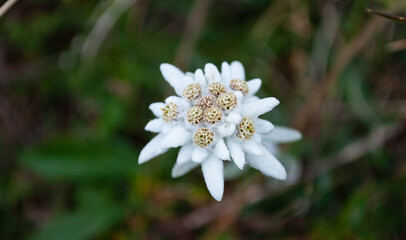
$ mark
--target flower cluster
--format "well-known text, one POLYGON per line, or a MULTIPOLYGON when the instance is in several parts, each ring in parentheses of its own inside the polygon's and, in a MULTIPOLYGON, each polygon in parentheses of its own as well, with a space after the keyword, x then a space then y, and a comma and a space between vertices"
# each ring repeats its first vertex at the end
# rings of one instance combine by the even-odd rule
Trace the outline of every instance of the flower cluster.
POLYGON ((159 67, 165 79, 174 89, 178 96, 169 96, 164 103, 154 103, 150 105, 150 109, 157 118, 147 124, 145 128, 149 132, 159 133, 142 150, 139 157, 139 164, 143 163, 165 152, 171 148, 181 147, 175 165, 172 170, 172 177, 180 177, 197 166, 201 165, 204 178, 209 191, 214 198, 219 201, 222 199, 224 188, 224 178, 223 161, 233 161, 238 168, 242 169, 246 163, 252 167, 257 169, 266 175, 279 179, 286 179, 286 171, 279 161, 265 148, 264 143, 268 141, 273 143, 294 141, 301 138, 301 134, 295 130, 283 127, 276 127, 270 122, 257 117, 271 110, 279 104, 278 100, 272 97, 261 99, 255 96, 261 85, 261 79, 245 80, 245 70, 240 62, 235 61, 230 64, 223 62, 220 73, 213 64, 206 64, 204 70, 199 69, 192 73, 184 73, 177 68, 169 64, 163 64, 159 67))

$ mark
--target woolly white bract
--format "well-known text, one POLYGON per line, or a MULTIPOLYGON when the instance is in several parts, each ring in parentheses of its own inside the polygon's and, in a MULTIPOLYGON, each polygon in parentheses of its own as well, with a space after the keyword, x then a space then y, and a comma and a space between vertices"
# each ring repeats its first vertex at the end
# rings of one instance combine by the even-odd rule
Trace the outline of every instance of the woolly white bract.
POLYGON ((272 97, 261 99, 255 96, 261 85, 261 79, 245 80, 245 73, 243 65, 239 61, 235 61, 230 64, 223 62, 220 73, 213 64, 206 64, 204 70, 199 69, 192 73, 184 73, 172 65, 165 63, 160 66, 163 77, 174 89, 177 95, 168 97, 165 102, 152 103, 149 108, 156 117, 146 125, 145 130, 158 133, 141 151, 138 162, 142 164, 172 148, 181 147, 176 162, 172 170, 172 177, 180 177, 200 164, 208 190, 217 201, 222 199, 224 188, 224 178, 223 161, 233 161, 240 170, 247 164, 266 175, 282 180, 286 178, 286 171, 279 161, 265 148, 264 143, 269 142, 277 143, 294 141, 300 139, 301 135, 298 131, 283 127, 274 126, 271 122, 259 118, 259 116, 271 110, 279 104, 278 100, 272 97))

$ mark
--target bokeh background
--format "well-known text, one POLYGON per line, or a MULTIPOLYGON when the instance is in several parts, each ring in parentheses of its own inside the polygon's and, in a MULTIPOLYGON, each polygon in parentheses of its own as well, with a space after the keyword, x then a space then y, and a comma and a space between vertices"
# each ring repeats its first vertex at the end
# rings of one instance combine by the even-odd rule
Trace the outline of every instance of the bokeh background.
POLYGON ((17 2, 0 20, 0 239, 72 240, 95 239, 406 239, 406 229, 406 26, 365 12, 366 7, 406 16, 406 2, 402 0, 339 0, 335 1, 275 0, 86 0, 33 0, 17 2), (170 174, 178 150, 173 150, 141 166, 137 162, 139 152, 153 135, 144 131, 144 126, 153 116, 147 108, 150 103, 160 101, 174 93, 159 73, 160 62, 172 63, 185 71, 193 71, 210 62, 220 67, 222 61, 239 60, 245 65, 248 78, 260 77, 263 82, 259 97, 275 96, 282 104, 263 117, 277 124, 296 128, 303 133, 302 141, 279 147, 279 158, 288 170, 289 179, 285 182, 265 177, 253 169, 236 172, 229 163, 226 170, 225 198, 217 203, 208 193, 199 168, 178 179, 171 179, 170 174))

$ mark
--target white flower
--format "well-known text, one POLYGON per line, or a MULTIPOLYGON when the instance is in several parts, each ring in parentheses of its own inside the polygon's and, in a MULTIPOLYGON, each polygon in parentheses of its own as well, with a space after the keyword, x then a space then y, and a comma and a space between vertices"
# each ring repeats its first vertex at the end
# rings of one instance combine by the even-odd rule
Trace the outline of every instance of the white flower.
POLYGON ((204 70, 199 69, 192 73, 184 73, 177 68, 169 64, 161 64, 160 69, 165 79, 174 89, 178 96, 169 96, 164 103, 154 103, 150 105, 150 109, 156 117, 146 125, 145 130, 158 133, 142 150, 138 160, 140 164, 145 162, 165 152, 171 148, 181 147, 175 165, 172 170, 172 177, 180 177, 200 164, 208 190, 218 202, 222 199, 224 188, 224 176, 223 161, 233 161, 238 168, 242 169, 246 163, 264 174, 281 180, 286 179, 286 171, 279 161, 265 148, 264 143, 269 142, 287 142, 301 139, 301 134, 295 130, 282 127, 276 127, 270 122, 257 117, 271 110, 279 104, 278 100, 272 97, 261 99, 255 96, 261 85, 261 79, 245 80, 245 72, 241 62, 235 61, 230 64, 223 62, 220 73, 213 64, 206 64, 204 70))

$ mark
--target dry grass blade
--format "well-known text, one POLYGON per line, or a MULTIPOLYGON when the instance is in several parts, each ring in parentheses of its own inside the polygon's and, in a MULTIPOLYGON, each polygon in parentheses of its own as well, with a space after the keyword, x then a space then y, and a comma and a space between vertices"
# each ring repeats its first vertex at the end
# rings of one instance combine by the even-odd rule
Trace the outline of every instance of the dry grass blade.
POLYGON ((187 69, 191 59, 196 43, 197 42, 205 22, 211 6, 213 0, 196 0, 193 6, 189 13, 183 33, 182 40, 175 56, 174 64, 182 69, 187 69))
POLYGON ((0 18, 3 14, 4 15, 5 12, 9 10, 8 9, 18 0, 9 0, 3 4, 0 8, 0 18))
POLYGON ((406 39, 402 39, 400 40, 394 41, 386 44, 386 49, 390 52, 395 52, 400 51, 406 49, 406 39))
POLYGON ((406 17, 400 16, 398 16, 390 14, 384 12, 378 11, 371 9, 367 8, 369 9, 365 10, 369 13, 371 13, 388 19, 401 23, 406 24, 406 17))
POLYGON ((342 70, 349 64, 352 59, 364 49, 369 41, 374 38, 376 34, 380 31, 383 26, 381 19, 375 18, 366 23, 364 29, 349 43, 342 46, 334 64, 326 75, 325 80, 321 84, 317 83, 312 88, 316 89, 315 94, 312 95, 301 109, 293 120, 295 128, 303 132, 316 117, 318 110, 323 103, 323 101, 331 91, 333 91, 342 70))
POLYGON ((320 173, 313 176, 313 180, 316 177, 326 173, 343 165, 358 160, 363 156, 369 153, 374 151, 385 144, 389 140, 401 134, 405 130, 405 126, 400 122, 396 122, 391 124, 378 126, 367 136, 350 143, 342 148, 338 153, 330 157, 326 158, 320 161, 324 163, 320 168, 320 173))
POLYGON ((88 62, 93 59, 96 55, 101 45, 105 39, 115 23, 119 18, 131 5, 135 3, 136 0, 115 0, 106 10, 100 17, 97 21, 83 44, 81 53, 81 57, 84 62, 88 62))

